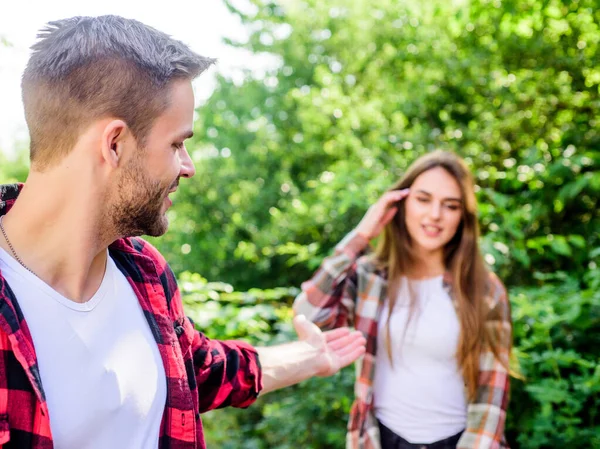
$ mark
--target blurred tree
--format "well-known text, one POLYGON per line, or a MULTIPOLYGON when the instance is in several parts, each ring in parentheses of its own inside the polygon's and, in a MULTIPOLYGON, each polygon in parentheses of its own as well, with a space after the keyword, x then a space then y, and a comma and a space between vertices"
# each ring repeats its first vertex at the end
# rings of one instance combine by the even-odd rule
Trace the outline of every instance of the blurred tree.
MULTIPOLYGON (((437 148, 453 150, 465 157, 476 176, 485 259, 510 287, 515 325, 515 353, 527 382, 515 381, 507 430, 513 448, 599 448, 600 366, 597 353, 600 340, 600 209, 600 112, 600 9, 597 0, 477 0, 453 2, 306 0, 232 0, 226 4, 247 25, 248 42, 229 42, 257 54, 268 54, 275 63, 263 76, 245 70, 242 79, 219 77, 216 92, 198 112, 194 139, 189 146, 199 172, 195 178, 181 182, 168 234, 154 241, 178 273, 188 270, 222 282, 210 283, 198 274, 183 273, 181 279, 187 310, 200 328, 214 338, 245 338, 260 344, 291 338, 289 306, 297 289, 343 235, 354 227, 370 204, 395 181, 417 156, 437 148)), ((352 371, 348 369, 333 379, 316 379, 289 390, 269 394, 248 411, 219 411, 206 415, 207 438, 215 447, 248 449, 305 447, 343 448, 344 423, 351 399, 352 371)), ((0 155, 1 182, 25 180, 27 165, 24 151, 17 161, 0 155)))
MULTIPOLYGON (((597 350, 600 340, 600 269, 589 270, 586 278, 589 288, 581 289, 579 280, 563 274, 543 275, 544 287, 511 288, 514 322, 515 354, 526 382, 513 380, 507 427, 507 437, 513 449, 580 448, 600 449, 600 423, 597 418, 600 407, 600 363, 597 350)), ((289 449, 300 447, 327 449, 344 448, 347 415, 352 401, 354 374, 351 368, 331 378, 318 378, 262 397, 248 410, 225 409, 209 413, 203 417, 209 447, 244 449, 289 449)), ((245 339, 254 344, 272 344, 293 338, 290 307, 297 290, 284 288, 235 292, 229 284, 208 282, 197 274, 182 273, 180 283, 186 308, 198 327, 212 338, 245 339)), ((600 250, 591 255, 600 263, 600 250)))
POLYGON ((599 95, 599 11, 594 0, 568 1, 522 1, 420 2, 318 1, 275 2, 254 0, 240 8, 227 4, 247 25, 250 35, 248 42, 230 44, 273 56, 278 63, 261 78, 247 70, 242 81, 220 77, 215 93, 199 111, 195 139, 190 146, 199 171, 195 179, 181 184, 177 208, 172 212, 173 232, 156 243, 175 261, 175 271, 189 269, 243 288, 300 285, 339 239, 357 224, 367 207, 422 153, 439 147, 457 152, 466 158, 477 178, 485 258, 509 285, 535 283, 533 271, 567 270, 582 275, 590 261, 589 250, 598 247, 600 174, 599 95))
MULTIPOLYGON (((465 157, 476 176, 485 259, 512 289, 515 321, 515 352, 527 382, 515 381, 507 431, 513 447, 538 449, 551 447, 600 448, 597 411, 599 404, 597 343, 600 333, 599 289, 600 281, 599 145, 600 67, 598 54, 600 11, 595 0, 571 2, 553 0, 434 2, 300 1, 254 1, 227 3, 249 28, 248 42, 230 44, 273 57, 276 63, 263 77, 246 70, 242 80, 219 77, 217 91, 199 111, 195 139, 190 146, 199 171, 196 179, 182 183, 169 234, 157 243, 170 257, 177 272, 186 269, 233 284, 238 289, 300 286, 341 237, 356 225, 367 208, 420 154, 438 148, 453 150, 465 157)), ((343 373, 337 395, 334 382, 319 380, 262 399, 249 415, 223 410, 207 417, 208 438, 218 447, 281 448, 302 446, 320 448, 343 448, 340 408, 327 408, 337 401, 349 399, 352 372, 343 373), (227 432, 217 430, 227 421, 227 432)), ((229 312, 227 323, 229 333, 246 326, 246 315, 229 312)), ((201 316, 208 309, 190 305, 201 316)))
POLYGON ((3 152, 1 147, 0 149, 0 184, 3 184, 17 182, 24 182, 27 176, 29 170, 28 153, 21 149, 17 151, 15 155, 8 155, 3 152))

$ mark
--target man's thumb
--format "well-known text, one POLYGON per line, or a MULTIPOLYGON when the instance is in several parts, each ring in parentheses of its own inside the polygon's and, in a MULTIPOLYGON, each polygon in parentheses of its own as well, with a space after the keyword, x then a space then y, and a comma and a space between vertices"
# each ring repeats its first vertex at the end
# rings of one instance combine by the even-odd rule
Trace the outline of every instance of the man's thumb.
POLYGON ((311 328, 315 325, 308 321, 304 315, 297 315, 293 320, 293 325, 296 332, 300 340, 308 340, 313 333, 311 328))

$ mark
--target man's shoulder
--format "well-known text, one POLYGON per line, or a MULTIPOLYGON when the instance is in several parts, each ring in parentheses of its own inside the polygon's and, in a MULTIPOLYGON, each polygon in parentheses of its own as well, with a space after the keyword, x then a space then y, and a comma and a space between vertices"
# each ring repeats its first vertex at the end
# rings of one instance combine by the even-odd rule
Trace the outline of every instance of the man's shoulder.
POLYGON ((16 199, 21 190, 24 184, 21 183, 14 183, 10 184, 0 184, 0 200, 6 201, 7 200, 12 200, 16 199))
POLYGON ((163 266, 167 265, 166 260, 159 250, 146 240, 140 237, 129 237, 125 238, 119 239, 109 246, 110 251, 116 251, 149 258, 163 266))
POLYGON ((23 183, 16 183, 12 184, 6 184, 0 185, 0 215, 4 215, 17 198, 22 189, 24 185, 23 183))
POLYGON ((140 237, 128 237, 117 240, 109 246, 109 250, 113 258, 122 262, 127 273, 134 277, 141 277, 140 281, 147 281, 151 278, 158 276, 162 284, 166 287, 167 283, 171 289, 175 281, 173 273, 162 253, 149 242, 140 237))
POLYGON ((171 309, 173 299, 178 299, 179 296, 176 277, 163 256, 152 244, 140 237, 128 237, 116 241, 110 245, 109 250, 113 259, 119 264, 120 263, 127 276, 131 277, 134 281, 138 282, 149 283, 161 286, 165 294, 167 303, 171 309))

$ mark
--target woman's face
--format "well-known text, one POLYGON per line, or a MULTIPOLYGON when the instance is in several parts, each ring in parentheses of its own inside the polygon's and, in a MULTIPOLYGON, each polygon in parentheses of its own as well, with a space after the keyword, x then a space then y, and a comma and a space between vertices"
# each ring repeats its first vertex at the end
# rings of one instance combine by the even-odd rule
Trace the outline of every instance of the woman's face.
POLYGON ((441 167, 435 167, 420 174, 410 187, 410 195, 406 198, 405 211, 405 222, 414 247, 417 252, 429 253, 443 251, 444 246, 454 237, 462 218, 463 200, 459 183, 450 173, 441 167))

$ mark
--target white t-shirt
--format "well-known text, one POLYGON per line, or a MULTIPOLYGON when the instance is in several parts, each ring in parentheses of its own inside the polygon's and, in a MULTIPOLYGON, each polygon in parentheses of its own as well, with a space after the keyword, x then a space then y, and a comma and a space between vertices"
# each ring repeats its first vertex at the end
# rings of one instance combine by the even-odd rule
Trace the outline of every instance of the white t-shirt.
POLYGON ((42 383, 46 396, 52 433, 56 449, 157 449, 160 426, 166 401, 166 376, 161 356, 137 298, 127 280, 109 256, 104 278, 96 294, 87 302, 80 304, 65 298, 23 267, 0 248, 0 270, 17 298, 31 333, 37 356, 42 383))
POLYGON ((375 367, 374 392, 375 415, 384 425, 411 443, 430 443, 450 437, 465 429, 466 425, 467 410, 464 383, 456 358, 459 339, 460 325, 453 303, 443 287, 442 276, 420 281, 411 281, 416 302, 416 307, 404 335, 409 311, 409 292, 406 278, 402 279, 400 290, 390 321, 393 366, 389 359, 386 342, 386 325, 388 317, 389 302, 385 302, 378 324, 378 341, 375 367))

